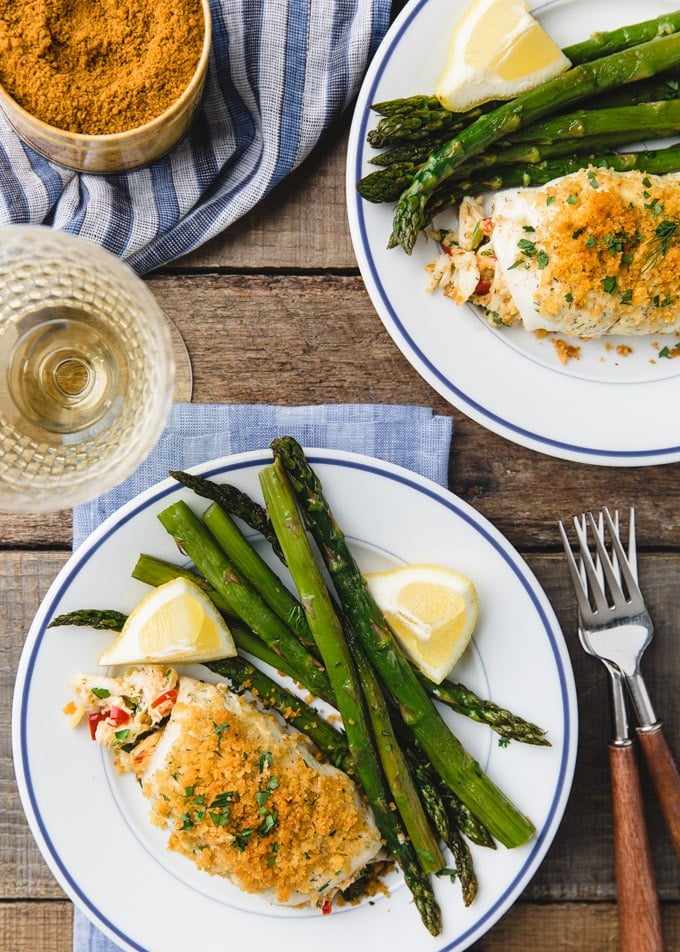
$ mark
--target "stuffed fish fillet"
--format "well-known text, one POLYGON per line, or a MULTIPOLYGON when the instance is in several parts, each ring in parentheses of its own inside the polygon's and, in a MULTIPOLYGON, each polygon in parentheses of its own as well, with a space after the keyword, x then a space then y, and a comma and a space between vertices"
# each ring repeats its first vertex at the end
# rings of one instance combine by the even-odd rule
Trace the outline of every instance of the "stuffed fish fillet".
MULTIPOLYGON (((320 760, 303 735, 284 730, 275 718, 222 686, 179 675, 173 682, 176 695, 164 726, 154 732, 154 746, 137 762, 133 750, 126 755, 125 769, 134 769, 139 761, 142 790, 151 803, 151 821, 169 829, 168 847, 185 855, 207 873, 223 876, 248 893, 258 893, 280 904, 323 906, 339 890, 347 888, 381 851, 382 842, 372 814, 352 780, 340 770, 320 760)), ((115 679, 80 678, 80 693, 84 703, 91 701, 93 687, 106 679, 110 690, 115 679)), ((99 740, 113 747, 104 719, 99 740)), ((128 689, 120 685, 118 695, 128 689)))
POLYGON ((527 330, 558 331, 573 337, 600 337, 606 335, 642 335, 680 332, 680 293, 677 280, 680 268, 680 174, 657 176, 636 171, 618 172, 592 166, 537 188, 510 189, 496 195, 491 216, 486 216, 481 201, 466 199, 461 206, 458 232, 440 235, 444 254, 431 265, 431 288, 440 287, 459 304, 468 299, 484 308, 493 324, 521 325, 527 330))

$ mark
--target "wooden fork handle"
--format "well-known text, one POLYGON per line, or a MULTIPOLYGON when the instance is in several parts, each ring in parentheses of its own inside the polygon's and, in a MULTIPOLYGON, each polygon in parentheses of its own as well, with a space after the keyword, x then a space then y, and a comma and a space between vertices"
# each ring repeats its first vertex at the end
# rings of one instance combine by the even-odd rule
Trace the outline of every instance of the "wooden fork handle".
POLYGON ((609 744, 609 755, 613 816, 614 856, 617 888, 620 946, 621 952, 664 952, 665 948, 656 883, 648 837, 638 769, 632 743, 623 745, 609 744))
POLYGON ((667 826, 676 853, 680 858, 680 770, 668 743, 662 724, 658 723, 650 728, 637 730, 637 734, 655 790, 659 805, 667 826))

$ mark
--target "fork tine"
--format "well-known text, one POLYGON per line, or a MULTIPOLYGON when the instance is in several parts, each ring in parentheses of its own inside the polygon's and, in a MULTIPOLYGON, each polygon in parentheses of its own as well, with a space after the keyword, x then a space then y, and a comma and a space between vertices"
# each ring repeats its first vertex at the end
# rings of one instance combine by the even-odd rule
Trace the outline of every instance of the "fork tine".
POLYGON ((631 571, 637 580, 638 574, 636 540, 635 515, 635 511, 632 507, 629 511, 628 553, 627 556, 631 571))
MULTIPOLYGON (((620 580, 622 576, 615 570, 605 544, 604 533, 598 531, 598 526, 592 513, 588 513, 588 519, 598 556, 601 562, 603 573, 611 594, 614 604, 622 604, 626 599, 620 580)), ((617 568, 621 569, 621 562, 625 560, 625 554, 619 542, 618 549, 614 542, 618 540, 612 519, 607 510, 604 508, 605 521, 612 537, 613 548, 616 553, 619 564, 617 568)))
MULTIPOLYGON (((580 553, 585 571, 588 579, 588 587, 597 612, 604 614, 609 608, 603 584, 600 580, 603 560, 602 555, 598 550, 598 555, 600 559, 600 567, 596 569, 588 544, 588 535, 587 524, 585 529, 580 526, 577 518, 575 516, 574 524, 580 548, 580 553)), ((583 616, 592 615, 592 608, 588 604, 588 610, 583 616)), ((589 514, 591 520, 593 516, 589 514)))
POLYGON ((632 570, 608 509, 605 507, 603 511, 611 537, 613 550, 616 554, 619 565, 619 570, 627 587, 629 595, 629 601, 635 598, 642 598, 641 593, 637 582, 636 575, 632 570))
POLYGON ((587 584, 582 576, 573 554, 563 523, 560 520, 559 527, 564 549, 574 588, 577 599, 579 610, 582 616, 589 616, 592 612, 587 593, 587 584))

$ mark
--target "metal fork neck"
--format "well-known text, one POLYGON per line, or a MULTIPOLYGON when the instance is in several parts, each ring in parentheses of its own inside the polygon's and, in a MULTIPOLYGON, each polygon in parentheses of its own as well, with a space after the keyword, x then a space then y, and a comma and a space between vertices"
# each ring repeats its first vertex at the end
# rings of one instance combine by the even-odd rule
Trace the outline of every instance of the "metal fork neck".
POLYGON ((642 730, 649 729, 657 724, 657 719, 643 679, 639 672, 635 672, 634 674, 626 677, 626 683, 639 725, 642 730))

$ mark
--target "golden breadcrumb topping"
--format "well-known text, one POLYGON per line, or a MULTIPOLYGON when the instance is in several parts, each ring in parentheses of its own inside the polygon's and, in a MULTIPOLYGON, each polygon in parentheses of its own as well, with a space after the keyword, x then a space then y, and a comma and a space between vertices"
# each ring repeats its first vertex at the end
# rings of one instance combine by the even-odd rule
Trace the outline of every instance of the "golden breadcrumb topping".
POLYGON ((142 782, 145 794, 153 800, 152 817, 157 824, 172 826, 168 846, 190 857, 202 870, 231 879, 247 892, 257 893, 271 890, 278 902, 287 903, 299 893, 322 902, 335 885, 356 873, 356 856, 375 840, 375 830, 358 804, 356 787, 349 777, 337 770, 316 764, 297 736, 268 732, 259 719, 268 717, 232 694, 225 707, 225 690, 202 691, 194 704, 178 699, 172 718, 181 720, 181 733, 168 751, 161 766, 142 782))
POLYGON ((657 176, 635 171, 623 173, 592 167, 549 184, 537 192, 536 201, 543 203, 546 214, 537 214, 535 235, 531 237, 543 259, 536 257, 534 266, 541 269, 537 297, 540 312, 548 317, 562 319, 568 311, 574 316, 576 333, 585 333, 600 322, 620 333, 649 333, 662 331, 680 319, 680 292, 677 286, 680 269, 680 181, 677 175, 657 176))

